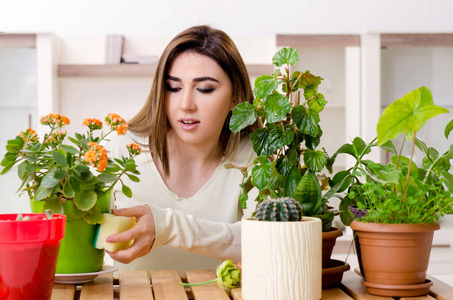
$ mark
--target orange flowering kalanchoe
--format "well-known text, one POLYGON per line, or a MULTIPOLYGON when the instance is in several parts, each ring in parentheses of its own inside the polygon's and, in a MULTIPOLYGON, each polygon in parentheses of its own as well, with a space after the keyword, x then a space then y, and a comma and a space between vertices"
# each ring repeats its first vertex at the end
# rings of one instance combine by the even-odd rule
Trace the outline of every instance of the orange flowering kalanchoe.
POLYGON ((108 159, 107 152, 104 147, 103 147, 99 145, 95 142, 90 142, 87 144, 91 147, 90 148, 85 154, 85 160, 93 166, 93 167, 97 167, 97 170, 101 172, 104 171, 108 163, 108 159))
POLYGON ((113 113, 110 113, 105 119, 107 125, 109 126, 116 131, 118 135, 123 135, 127 132, 128 128, 128 125, 124 119, 118 115, 113 113))
POLYGON ((51 113, 49 114, 40 118, 40 123, 43 125, 47 125, 61 127, 65 125, 69 125, 70 123, 69 119, 66 117, 62 115, 58 114, 53 114, 51 113))
POLYGON ((98 119, 94 118, 87 118, 83 120, 82 126, 87 126, 91 131, 96 130, 102 129, 103 125, 102 121, 98 119))
POLYGON ((132 144, 127 145, 127 148, 131 156, 132 155, 139 155, 141 152, 141 147, 138 145, 134 143, 130 143, 132 144))
POLYGON ((23 131, 21 131, 18 135, 23 138, 24 141, 27 142, 38 142, 38 138, 37 134, 34 129, 28 128, 27 130, 23 131))

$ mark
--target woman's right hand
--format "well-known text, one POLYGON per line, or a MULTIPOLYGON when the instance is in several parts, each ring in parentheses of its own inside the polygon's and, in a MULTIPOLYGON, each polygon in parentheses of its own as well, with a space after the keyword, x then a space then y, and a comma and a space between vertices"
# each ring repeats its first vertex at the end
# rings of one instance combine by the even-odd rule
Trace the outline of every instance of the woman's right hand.
POLYGON ((112 213, 118 216, 136 217, 136 223, 134 227, 126 231, 106 237, 106 241, 110 243, 127 241, 134 239, 134 243, 129 248, 112 252, 106 251, 113 260, 123 263, 129 263, 136 259, 149 253, 156 237, 154 218, 150 207, 146 205, 140 205, 132 207, 112 210, 112 213))

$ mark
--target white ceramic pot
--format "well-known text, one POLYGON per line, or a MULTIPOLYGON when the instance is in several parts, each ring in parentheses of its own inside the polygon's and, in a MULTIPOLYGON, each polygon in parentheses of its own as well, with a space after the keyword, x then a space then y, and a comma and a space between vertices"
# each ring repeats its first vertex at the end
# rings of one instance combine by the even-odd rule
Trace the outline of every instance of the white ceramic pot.
POLYGON ((321 299, 322 293, 322 222, 319 218, 303 217, 303 221, 295 222, 282 222, 260 221, 254 218, 243 218, 242 223, 242 297, 246 300, 289 300, 312 300, 321 299))

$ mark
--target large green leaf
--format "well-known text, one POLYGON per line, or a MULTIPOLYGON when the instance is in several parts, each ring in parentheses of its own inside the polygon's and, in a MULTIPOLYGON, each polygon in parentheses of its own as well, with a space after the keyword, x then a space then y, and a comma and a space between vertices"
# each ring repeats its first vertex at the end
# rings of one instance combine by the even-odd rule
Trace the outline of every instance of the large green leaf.
POLYGON ((63 167, 65 167, 67 166, 66 155, 64 151, 60 149, 61 150, 56 150, 52 151, 52 155, 54 159, 57 164, 63 167))
POLYGON ((303 209, 304 215, 309 216, 313 214, 316 207, 319 207, 321 204, 321 189, 318 181, 314 172, 306 171, 301 180, 298 184, 294 194, 294 199, 300 203, 303 209))
POLYGON ((266 126, 265 128, 260 128, 251 133, 250 137, 252 142, 254 151, 259 155, 271 155, 273 151, 273 149, 269 148, 269 144, 268 141, 270 129, 269 130, 266 126))
POLYGON ((286 119, 287 115, 291 109, 291 104, 287 98, 281 94, 275 93, 265 98, 264 105, 267 115, 266 121, 269 123, 273 123, 281 121, 286 119))
POLYGON ((255 87, 253 91, 257 98, 263 99, 267 96, 269 95, 276 90, 277 90, 278 86, 278 82, 276 78, 272 76, 268 75, 264 75, 259 77, 255 80, 255 87))
POLYGON ((321 172, 325 165, 327 161, 327 158, 324 152, 319 150, 315 151, 310 149, 306 149, 303 156, 305 165, 307 166, 309 170, 316 172, 321 172))
POLYGON ((275 152, 276 150, 284 148, 284 146, 289 145, 292 141, 294 137, 294 133, 290 128, 284 131, 281 127, 274 127, 276 128, 269 130, 268 141, 269 152, 266 154, 269 155, 275 152))
POLYGON ((259 161, 260 164, 254 166, 252 170, 252 181, 254 185, 255 186, 259 189, 261 190, 265 188, 269 180, 271 172, 271 165, 269 161, 266 156, 262 155, 258 157, 259 161))
POLYGON ((94 191, 90 190, 82 190, 81 192, 77 193, 76 194, 74 198, 74 202, 78 209, 82 210, 83 211, 87 211, 93 207, 96 203, 97 197, 97 195, 94 191))
POLYGON ((298 60, 299 59, 297 50, 289 47, 287 48, 283 48, 281 49, 274 55, 272 60, 273 64, 279 67, 285 64, 292 65, 297 64, 298 60))
POLYGON ((285 183, 285 195, 288 197, 294 197, 295 192, 298 185, 302 178, 302 176, 299 171, 297 165, 290 170, 285 183))
POLYGON ((448 110, 442 107, 433 105, 432 95, 430 91, 427 87, 422 87, 407 94, 403 97, 395 101, 384 110, 378 122, 377 127, 378 145, 381 145, 390 139, 394 139, 401 134, 406 134, 409 139, 413 138, 414 132, 418 132, 429 119, 443 113, 448 113, 448 110))
POLYGON ((299 159, 297 150, 293 148, 294 149, 287 149, 285 155, 280 157, 277 161, 277 169, 281 175, 288 175, 292 169, 298 165, 299 159))
POLYGON ((35 194, 35 200, 38 201, 46 198, 52 193, 53 189, 54 188, 48 188, 41 185, 37 190, 35 194))
POLYGON ((293 120, 297 127, 302 133, 310 135, 316 137, 319 132, 319 127, 318 123, 320 122, 320 118, 318 112, 314 109, 310 108, 308 109, 302 105, 298 105, 293 108, 291 113, 293 120))
POLYGON ((319 113, 322 111, 327 103, 327 102, 325 99, 323 94, 319 93, 317 93, 314 99, 313 99, 308 103, 309 107, 314 109, 319 113))
POLYGON ((49 171, 43 178, 41 182, 41 186, 47 188, 52 188, 57 185, 60 180, 54 177, 56 170, 51 170, 53 171, 49 171))
POLYGON ((238 132, 243 129, 252 124, 256 121, 257 115, 253 106, 248 102, 244 102, 237 105, 233 110, 232 115, 229 126, 231 131, 238 132))

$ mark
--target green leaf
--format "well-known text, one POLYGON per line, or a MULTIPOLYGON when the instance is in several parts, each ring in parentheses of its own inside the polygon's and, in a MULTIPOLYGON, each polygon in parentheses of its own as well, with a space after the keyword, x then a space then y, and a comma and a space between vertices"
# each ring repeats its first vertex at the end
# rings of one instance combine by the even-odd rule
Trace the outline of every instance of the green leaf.
POLYGON ((259 189, 261 190, 265 188, 269 180, 271 172, 271 165, 269 161, 266 156, 262 155, 258 157, 259 161, 260 164, 257 165, 253 167, 252 172, 252 181, 254 185, 255 186, 259 189))
POLYGON ((136 163, 135 163, 134 159, 127 159, 126 162, 125 166, 125 170, 131 172, 135 171, 136 167, 136 163))
POLYGON ((299 57, 298 56, 298 52, 294 49, 289 47, 287 48, 283 48, 281 49, 274 55, 272 60, 273 64, 279 67, 285 64, 292 65, 296 64, 298 61, 299 57))
POLYGON ((60 145, 61 149, 69 153, 73 154, 77 154, 80 152, 74 147, 69 145, 65 145, 64 144, 60 145))
POLYGON ((35 194, 35 200, 37 201, 42 200, 46 198, 52 193, 53 189, 54 188, 47 188, 41 185, 37 190, 35 194))
MULTIPOLYGON (((327 103, 327 102, 324 97, 323 94, 319 93, 317 94, 316 94, 315 98, 308 102, 309 107, 314 109, 319 113, 322 111, 327 103)), ((305 93, 304 94, 305 96, 305 93)))
POLYGON ((7 144, 6 146, 6 150, 11 153, 20 153, 18 152, 22 149, 21 148, 19 145, 15 144, 7 144))
POLYGON ((80 192, 75 194, 74 201, 74 202, 78 209, 82 210, 83 211, 87 211, 93 207, 96 203, 97 197, 97 195, 94 191, 90 190, 83 190, 80 192))
POLYGON ((253 148, 255 152, 258 156, 261 155, 270 155, 272 154, 274 149, 269 147, 270 146, 268 142, 269 135, 270 131, 267 127, 263 128, 259 128, 250 134, 251 141, 253 145, 253 148))
POLYGON ((242 209, 246 209, 247 207, 248 194, 249 188, 252 184, 251 183, 251 176, 248 176, 246 180, 241 184, 240 183, 241 190, 242 188, 242 193, 239 198, 239 202, 241 206, 242 209))
POLYGON ((299 160, 299 156, 297 150, 293 148, 294 149, 288 149, 286 150, 286 154, 278 159, 277 164, 277 169, 281 175, 288 175, 292 169, 298 165, 299 160))
POLYGON ((83 174, 87 173, 91 173, 88 166, 82 165, 83 164, 79 164, 74 167, 74 170, 78 175, 83 176, 83 174))
POLYGON ((408 138, 413 138, 414 132, 418 132, 423 126, 427 120, 442 113, 448 113, 448 110, 442 107, 433 105, 432 95, 430 91, 427 87, 422 87, 407 94, 402 98, 395 101, 384 110, 378 122, 377 127, 378 145, 383 145, 387 140, 396 138, 399 134, 407 134, 408 138))
MULTIPOLYGON (((379 147, 386 151, 393 154, 397 154, 396 148, 391 140, 388 140, 388 141, 384 143, 379 147)), ((370 150, 371 152, 371 149, 370 150)))
POLYGON ((232 116, 230 120, 230 125, 229 123, 230 130, 236 133, 250 125, 251 125, 255 122, 257 118, 257 113, 256 115, 255 108, 248 102, 244 102, 239 104, 233 109, 232 116))
POLYGON ((65 197, 72 198, 75 196, 75 192, 72 188, 69 182, 70 181, 66 181, 63 186, 63 193, 67 196, 65 197))
POLYGON ((43 178, 41 182, 41 186, 47 188, 52 188, 56 186, 60 180, 55 178, 54 175, 56 171, 54 170, 50 171, 43 177, 43 178))
MULTIPOLYGON (((278 83, 276 78, 272 76, 268 75, 264 75, 259 77, 255 80, 255 87, 253 91, 257 98, 263 99, 267 96, 273 93, 278 87, 278 83)), ((244 102, 242 103, 246 103, 248 102, 244 102)))
POLYGON ((285 195, 292 198, 294 195, 297 187, 302 178, 302 176, 299 171, 297 166, 294 166, 290 171, 287 177, 284 190, 285 190, 285 195))
POLYGON ((424 152, 426 156, 429 156, 429 149, 425 142, 422 140, 417 136, 415 142, 415 144, 420 150, 424 152))
POLYGON ((315 214, 315 209, 321 205, 321 189, 318 181, 314 172, 307 171, 303 176, 297 187, 295 191, 294 198, 297 201, 301 204, 303 211, 305 216, 309 216, 315 214))
POLYGON ((54 174, 54 178, 58 180, 61 180, 66 177, 66 172, 64 171, 65 170, 57 169, 54 174))
POLYGON ((122 191, 124 194, 126 196, 130 198, 132 197, 132 192, 130 188, 128 186, 124 185, 122 187, 122 191))
POLYGON ((127 177, 128 176, 131 181, 136 182, 140 182, 140 179, 138 177, 131 174, 126 173, 127 177))
POLYGON ((118 178, 118 176, 113 174, 103 173, 99 175, 98 174, 97 178, 99 182, 107 183, 116 181, 118 178))
POLYGON ((76 179, 77 178, 71 175, 70 177, 69 175, 69 183, 72 189, 77 193, 81 191, 80 184, 80 182, 76 179))
POLYGON ((446 171, 442 171, 442 175, 443 175, 445 180, 444 182, 446 186, 449 190, 453 192, 453 175, 446 171))
POLYGON ((320 122, 320 118, 318 112, 314 109, 311 108, 307 109, 302 105, 298 105, 293 108, 291 113, 293 120, 297 127, 302 133, 310 135, 316 137, 319 132, 319 127, 318 123, 320 122))
POLYGON ((62 204, 59 199, 60 198, 55 197, 51 197, 51 198, 46 200, 43 207, 44 210, 49 209, 51 209, 53 213, 58 214, 62 214, 64 213, 64 209, 62 204))
POLYGON ((56 163, 64 168, 65 167, 67 166, 66 155, 64 151, 60 149, 61 150, 54 150, 52 153, 52 155, 56 163))
POLYGON ((286 119, 287 115, 291 109, 291 104, 287 98, 281 94, 277 93, 266 97, 264 103, 264 107, 267 113, 266 121, 269 123, 273 123, 281 121, 286 119))
POLYGON ((270 130, 269 133, 267 141, 268 146, 268 150, 266 154, 269 155, 273 153, 277 150, 283 148, 291 143, 294 137, 294 133, 291 128, 287 128, 283 133, 283 129, 281 127, 277 127, 275 128, 270 130))
MULTIPOLYGON (((36 164, 27 164, 25 170, 26 173, 31 173, 35 172, 37 168, 36 164)), ((21 177, 21 176, 22 175, 18 176, 21 177)))
POLYGON ((367 146, 365 142, 359 137, 355 137, 352 143, 352 146, 353 144, 355 154, 356 154, 358 158, 362 153, 367 154, 371 152, 371 149, 367 148, 367 146), (366 152, 365 150, 366 148, 366 152))
POLYGON ((306 149, 308 150, 305 150, 304 157, 303 155, 305 165, 307 166, 309 170, 316 172, 321 172, 325 165, 327 161, 327 158, 324 152, 319 150, 318 151, 314 151, 310 149, 306 149))
POLYGON ((446 138, 448 139, 449 135, 453 129, 453 118, 451 119, 450 119, 445 128, 444 133, 446 138))
POLYGON ((104 218, 102 213, 100 209, 96 206, 92 207, 87 213, 82 216, 83 220, 89 224, 95 225, 96 224, 100 224, 103 222, 104 218))
POLYGON ((450 146, 449 150, 445 153, 445 157, 449 159, 453 159, 453 144, 451 145, 450 146))

